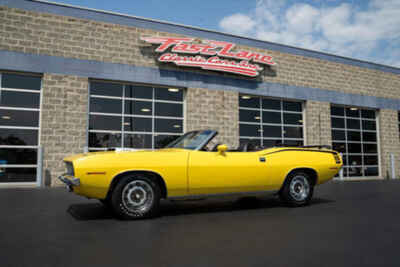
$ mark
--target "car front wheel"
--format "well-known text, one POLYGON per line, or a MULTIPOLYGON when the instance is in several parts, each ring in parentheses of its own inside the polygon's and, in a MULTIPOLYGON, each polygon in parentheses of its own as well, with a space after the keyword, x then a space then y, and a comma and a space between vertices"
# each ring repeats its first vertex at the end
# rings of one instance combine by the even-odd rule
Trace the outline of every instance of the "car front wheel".
POLYGON ((126 176, 121 179, 113 191, 111 203, 116 215, 123 219, 139 219, 153 217, 158 214, 160 198, 161 195, 159 185, 144 175, 135 174, 135 175, 126 176))
POLYGON ((298 171, 300 172, 294 172, 290 174, 287 178, 283 187, 280 193, 280 198, 286 203, 292 206, 303 206, 308 204, 311 200, 313 193, 313 184, 311 181, 310 177, 307 173, 298 171))

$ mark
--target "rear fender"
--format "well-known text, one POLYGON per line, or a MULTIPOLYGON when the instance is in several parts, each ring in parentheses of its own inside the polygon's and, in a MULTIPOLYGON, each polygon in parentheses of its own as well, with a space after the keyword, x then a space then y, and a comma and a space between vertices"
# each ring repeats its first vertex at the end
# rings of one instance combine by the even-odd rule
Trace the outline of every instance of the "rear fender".
POLYGON ((317 184, 318 180, 318 173, 315 169, 308 167, 297 167, 293 169, 292 169, 286 173, 284 182, 283 182, 281 187, 279 191, 280 192, 287 182, 288 180, 289 175, 294 172, 301 171, 305 172, 306 173, 310 176, 312 180, 311 182, 314 187, 317 184))

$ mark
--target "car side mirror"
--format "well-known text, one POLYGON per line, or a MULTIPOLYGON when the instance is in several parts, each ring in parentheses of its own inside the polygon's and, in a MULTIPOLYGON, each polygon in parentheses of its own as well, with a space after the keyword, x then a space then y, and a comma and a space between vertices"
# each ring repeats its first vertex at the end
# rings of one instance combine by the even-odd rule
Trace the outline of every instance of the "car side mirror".
POLYGON ((227 150, 228 149, 227 145, 223 144, 219 145, 218 145, 217 149, 220 154, 224 154, 227 150))

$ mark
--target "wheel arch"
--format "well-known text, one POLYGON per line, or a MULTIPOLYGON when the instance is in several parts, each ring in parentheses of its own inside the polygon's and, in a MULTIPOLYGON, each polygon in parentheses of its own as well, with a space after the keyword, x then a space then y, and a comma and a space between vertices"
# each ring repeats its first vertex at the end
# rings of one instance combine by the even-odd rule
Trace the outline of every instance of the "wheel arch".
POLYGON ((167 194, 167 189, 166 184, 162 176, 158 173, 153 171, 147 170, 128 170, 130 171, 125 171, 118 174, 114 177, 113 178, 109 187, 106 197, 108 199, 110 198, 113 191, 118 183, 123 177, 134 174, 141 174, 153 180, 160 186, 161 194, 161 198, 167 198, 168 192, 167 194))
POLYGON ((300 172, 302 171, 309 175, 311 179, 312 185, 314 186, 317 184, 318 180, 318 174, 316 170, 312 168, 308 167, 299 167, 292 169, 286 174, 284 182, 283 182, 279 191, 280 193, 283 187, 284 188, 285 185, 288 180, 288 178, 292 173, 296 172, 300 172))

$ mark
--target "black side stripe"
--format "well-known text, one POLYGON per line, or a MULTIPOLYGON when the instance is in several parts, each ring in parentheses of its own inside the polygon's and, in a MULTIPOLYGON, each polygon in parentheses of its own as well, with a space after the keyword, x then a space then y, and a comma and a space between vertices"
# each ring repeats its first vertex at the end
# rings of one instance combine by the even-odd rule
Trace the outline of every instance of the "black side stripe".
POLYGON ((327 153, 334 154, 335 156, 336 152, 330 151, 313 150, 305 149, 285 149, 281 150, 272 152, 270 152, 262 155, 268 155, 281 152, 290 151, 301 151, 314 152, 327 153))

